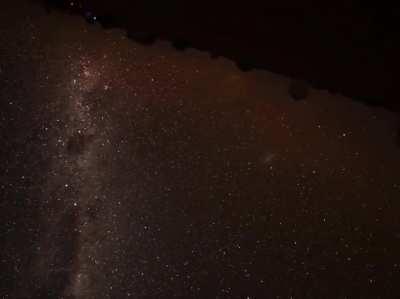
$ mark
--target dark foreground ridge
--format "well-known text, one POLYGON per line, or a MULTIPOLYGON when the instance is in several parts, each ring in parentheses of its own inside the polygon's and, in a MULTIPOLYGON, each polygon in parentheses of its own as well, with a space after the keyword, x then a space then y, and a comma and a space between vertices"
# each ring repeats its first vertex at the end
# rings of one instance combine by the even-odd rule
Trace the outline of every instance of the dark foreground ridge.
MULTIPOLYGON (((25 299, 115 299, 226 298, 400 298, 400 265, 399 261, 400 243, 400 148, 394 145, 396 114, 381 108, 369 107, 329 92, 310 89, 310 83, 299 76, 290 80, 268 72, 241 72, 227 59, 212 60, 206 52, 191 51, 180 53, 164 43, 148 46, 140 46, 124 37, 123 30, 105 32, 98 24, 93 28, 80 17, 58 12, 47 16, 43 7, 27 0, 4 1, 0 11, 0 259, 0 298, 25 299)), ((139 19, 137 29, 129 31, 131 36, 145 43, 159 38, 142 33, 139 19)), ((244 49, 246 32, 240 31, 228 50, 244 49)), ((89 22, 103 20, 103 15, 80 7, 89 22)), ((194 30, 194 20, 188 19, 189 32, 202 35, 207 25, 203 16, 198 32, 194 30)), ((221 27, 210 31, 210 37, 228 34, 222 22, 221 27)), ((260 49, 248 42, 249 54, 260 49)), ((183 50, 188 43, 182 42, 175 45, 183 50)), ((170 24, 165 22, 165 32, 171 32, 170 24)), ((148 27, 155 17, 148 14, 148 27)), ((178 29, 187 30, 183 22, 178 29)))
POLYGON ((179 1, 156 3, 142 0, 136 1, 116 0, 112 1, 92 0, 35 0, 44 3, 49 12, 57 7, 83 16, 91 23, 100 22, 104 28, 118 27, 126 30, 129 37, 144 44, 150 44, 159 39, 171 41, 177 50, 184 50, 190 47, 209 52, 212 57, 224 56, 235 61, 241 70, 264 69, 307 81, 317 88, 325 89, 352 97, 367 104, 382 106, 399 111, 398 95, 395 79, 395 59, 400 47, 399 39, 395 27, 398 12, 390 7, 381 5, 368 5, 359 1, 336 1, 332 3, 316 3, 310 0, 295 2, 286 0, 247 4, 242 2, 236 4, 231 1, 220 1, 216 3, 202 1, 198 3, 179 1))

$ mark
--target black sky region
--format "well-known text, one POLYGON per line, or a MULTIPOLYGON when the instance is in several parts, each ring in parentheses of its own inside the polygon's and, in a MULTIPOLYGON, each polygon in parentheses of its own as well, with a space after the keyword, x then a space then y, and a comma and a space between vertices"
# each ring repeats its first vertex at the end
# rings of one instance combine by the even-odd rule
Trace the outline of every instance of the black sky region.
POLYGON ((316 87, 340 93, 371 105, 380 105, 399 111, 397 70, 399 66, 397 62, 400 49, 400 37, 397 24, 400 17, 399 10, 389 3, 384 4, 355 0, 320 1, 308 0, 253 1, 249 4, 238 1, 170 1, 156 4, 152 1, 138 0, 134 1, 118 0, 111 1, 105 0, 35 0, 44 4, 48 12, 61 8, 66 12, 83 16, 90 23, 99 23, 105 28, 122 28, 129 37, 140 43, 150 44, 159 39, 171 41, 174 47, 180 50, 194 48, 208 52, 213 57, 226 57, 234 61, 241 70, 263 69, 306 81, 316 87))
MULTIPOLYGON (((398 115, 392 98, 391 71, 384 72, 388 58, 369 56, 376 69, 358 79, 357 62, 346 71, 340 68, 316 84, 311 77, 299 75, 308 72, 296 54, 286 62, 272 50, 262 62, 256 54, 258 66, 245 71, 238 67, 250 53, 260 51, 255 44, 247 43, 247 52, 243 52, 245 40, 234 35, 230 46, 241 55, 233 58, 222 49, 214 56, 212 48, 190 47, 182 51, 174 38, 163 38, 159 33, 152 44, 143 43, 144 29, 128 33, 125 25, 105 27, 98 22, 96 10, 114 7, 67 9, 63 1, 42 3, 37 1, 15 0, 1 5, 0 16, 0 240, 0 298, 298 298, 400 298, 400 148, 397 143, 398 115), (366 95, 383 98, 372 106, 356 97, 366 95), (272 56, 277 61, 268 69, 272 56)), ((188 30, 179 41, 191 39, 190 44, 206 34, 188 30)), ((396 40, 388 46, 377 46, 377 51, 390 52, 396 40)), ((311 76, 329 73, 322 69, 307 73, 311 76)), ((283 30, 282 40, 294 37, 283 30)), ((392 33, 386 31, 384 40, 391 40, 392 33)), ((115 21, 125 15, 114 13, 115 21)), ((212 46, 215 33, 206 44, 212 46)), ((271 37, 270 44, 280 42, 271 37)), ((168 11, 175 7, 164 5, 168 11)))

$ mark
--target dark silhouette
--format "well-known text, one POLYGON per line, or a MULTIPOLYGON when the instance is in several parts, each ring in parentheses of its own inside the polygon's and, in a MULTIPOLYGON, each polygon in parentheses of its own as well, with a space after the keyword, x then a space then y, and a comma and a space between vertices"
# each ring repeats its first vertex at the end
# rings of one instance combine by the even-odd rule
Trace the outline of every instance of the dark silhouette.
POLYGON ((179 50, 184 50, 190 47, 209 52, 212 57, 224 56, 235 61, 241 70, 264 69, 311 83, 313 87, 327 89, 333 92, 352 97, 367 104, 379 105, 399 111, 395 61, 400 48, 400 39, 395 29, 398 18, 399 11, 388 6, 362 3, 356 0, 319 3, 309 0, 295 2, 287 0, 277 1, 263 1, 259 3, 212 2, 204 1, 195 4, 182 1, 155 2, 140 0, 135 1, 121 0, 108 1, 104 0, 35 0, 45 2, 47 7, 64 9, 72 13, 82 14, 90 23, 98 22, 106 28, 119 27, 126 30, 128 36, 138 42, 148 45, 158 39, 169 40, 179 50))
POLYGON ((289 86, 289 90, 288 91, 291 98, 297 101, 299 100, 303 100, 307 98, 309 90, 309 87, 307 83, 303 81, 299 80, 292 80, 289 86))

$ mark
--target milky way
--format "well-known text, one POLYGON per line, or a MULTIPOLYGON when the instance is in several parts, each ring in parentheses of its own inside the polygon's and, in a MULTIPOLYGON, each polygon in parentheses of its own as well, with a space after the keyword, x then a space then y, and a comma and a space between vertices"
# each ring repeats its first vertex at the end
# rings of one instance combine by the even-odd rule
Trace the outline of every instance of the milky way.
POLYGON ((400 206, 400 150, 395 141, 397 116, 380 108, 364 106, 340 95, 301 86, 301 99, 294 101, 290 95, 294 80, 263 71, 240 72, 232 62, 222 58, 212 60, 207 53, 191 50, 178 53, 166 41, 143 47, 128 39, 122 31, 106 31, 77 17, 55 13, 48 15, 40 8, 22 1, 18 10, 2 12, 0 94, 1 103, 2 163, 1 190, 4 215, 1 223, 4 240, 1 256, 1 298, 291 298, 395 298, 399 296, 400 259, 399 216, 400 206))

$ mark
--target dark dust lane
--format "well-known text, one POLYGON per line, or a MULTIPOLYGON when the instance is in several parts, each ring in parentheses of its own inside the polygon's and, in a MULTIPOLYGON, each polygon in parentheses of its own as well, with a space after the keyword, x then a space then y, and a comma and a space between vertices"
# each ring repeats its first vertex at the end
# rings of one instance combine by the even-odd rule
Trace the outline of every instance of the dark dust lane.
POLYGON ((240 72, 232 62, 222 59, 212 60, 207 54, 193 50, 179 54, 167 43, 157 43, 150 47, 135 44, 119 31, 106 31, 77 17, 54 13, 49 15, 40 7, 18 0, 15 8, 1 10, 0 59, 1 205, 0 294, 2 298, 325 298, 399 298, 400 204, 400 150, 395 141, 397 118, 388 111, 364 106, 347 98, 311 88, 296 102, 290 96, 292 80, 266 72, 240 72))

